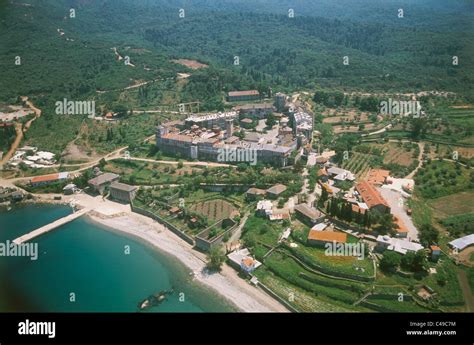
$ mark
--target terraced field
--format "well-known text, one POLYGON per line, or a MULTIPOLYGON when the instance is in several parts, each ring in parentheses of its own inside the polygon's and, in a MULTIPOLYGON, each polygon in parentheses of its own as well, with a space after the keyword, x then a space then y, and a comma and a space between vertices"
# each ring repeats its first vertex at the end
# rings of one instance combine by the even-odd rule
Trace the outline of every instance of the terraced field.
POLYGON ((342 164, 342 168, 346 169, 354 173, 359 180, 363 180, 367 174, 371 167, 371 163, 374 157, 373 155, 354 152, 349 160, 347 160, 342 164))
POLYGON ((404 166, 410 166, 416 158, 413 157, 413 149, 407 150, 402 146, 401 147, 394 143, 391 143, 384 145, 384 163, 386 164, 395 163, 404 166))
POLYGON ((234 205, 227 201, 219 199, 214 199, 193 204, 190 208, 193 211, 201 214, 205 216, 210 220, 217 221, 221 219, 230 217, 233 212, 237 210, 237 209, 234 205))
POLYGON ((474 127, 474 107, 464 108, 454 108, 450 107, 450 108, 443 109, 440 113, 442 117, 448 117, 454 124, 464 126, 465 124, 469 124, 471 128, 474 127))

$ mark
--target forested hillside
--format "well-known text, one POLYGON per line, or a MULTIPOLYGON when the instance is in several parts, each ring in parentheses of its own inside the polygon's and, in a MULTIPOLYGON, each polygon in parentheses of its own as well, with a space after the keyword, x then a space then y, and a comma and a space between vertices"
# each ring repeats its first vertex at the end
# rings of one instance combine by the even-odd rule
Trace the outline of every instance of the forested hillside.
MULTIPOLYGON (((149 80, 174 76, 180 68, 168 60, 173 57, 197 58, 216 68, 208 70, 219 82, 206 87, 207 91, 218 92, 220 88, 242 88, 262 84, 279 88, 309 88, 329 86, 348 89, 406 91, 441 89, 472 95, 473 76, 472 37, 460 33, 473 31, 472 24, 466 21, 472 17, 472 5, 463 1, 452 1, 449 5, 440 1, 401 2, 355 1, 353 6, 342 6, 348 1, 314 3, 301 0, 294 2, 295 18, 287 16, 289 1, 280 1, 270 7, 268 0, 248 1, 226 0, 218 3, 206 0, 192 1, 140 0, 136 1, 32 0, 30 6, 25 6, 16 1, 4 2, 0 10, 1 60, 0 68, 5 71, 0 85, 2 98, 10 98, 22 94, 54 94, 75 97, 81 94, 93 95, 96 90, 114 89, 129 86, 131 80, 149 80), (130 47, 128 54, 137 69, 118 64, 113 58, 112 47, 130 47), (397 18, 397 8, 406 5, 406 18, 397 18), (22 66, 13 66, 14 56, 22 56, 22 66), (70 8, 76 8, 77 16, 73 19, 68 17, 70 8), (453 55, 459 56, 459 66, 452 66, 453 55), (436 32, 447 24, 451 27, 448 32, 436 32), (179 8, 185 9, 185 18, 179 18, 179 8), (343 65, 343 56, 349 57, 349 65, 343 65), (234 56, 239 56, 239 66, 234 66, 234 56), (62 37, 57 29, 64 30, 62 37)), ((202 77, 190 78, 187 92, 195 93, 187 98, 202 98, 202 77)), ((205 83, 213 83, 209 77, 205 83)))

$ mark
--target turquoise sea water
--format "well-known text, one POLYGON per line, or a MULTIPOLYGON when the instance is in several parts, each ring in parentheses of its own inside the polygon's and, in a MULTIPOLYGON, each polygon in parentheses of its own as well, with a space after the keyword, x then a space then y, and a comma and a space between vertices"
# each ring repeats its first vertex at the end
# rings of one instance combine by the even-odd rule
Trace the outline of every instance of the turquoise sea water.
MULTIPOLYGON (((175 259, 154 250, 137 240, 114 233, 84 217, 82 217, 34 240, 38 245, 38 259, 34 261, 27 257, 0 257, 0 311, 76 312, 136 312, 138 303, 151 294, 164 290, 174 289, 174 293, 160 305, 148 310, 154 312, 207 312, 234 311, 232 307, 214 293, 192 282, 188 270, 175 259), (75 293, 75 302, 70 301, 70 293, 75 293), (126 245, 130 247, 130 254, 125 254, 126 245)), ((50 205, 29 205, 16 208, 10 211, 0 212, 0 242, 4 243, 70 213, 70 207, 50 205)))

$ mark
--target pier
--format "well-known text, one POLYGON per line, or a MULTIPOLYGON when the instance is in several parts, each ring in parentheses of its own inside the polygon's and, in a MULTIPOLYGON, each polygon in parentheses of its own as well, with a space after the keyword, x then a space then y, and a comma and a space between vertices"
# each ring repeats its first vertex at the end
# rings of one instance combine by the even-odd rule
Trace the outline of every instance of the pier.
POLYGON ((88 213, 92 209, 86 208, 82 209, 74 213, 67 216, 59 219, 55 221, 17 238, 13 242, 14 244, 19 245, 25 242, 31 241, 33 239, 55 229, 76 219, 88 213))

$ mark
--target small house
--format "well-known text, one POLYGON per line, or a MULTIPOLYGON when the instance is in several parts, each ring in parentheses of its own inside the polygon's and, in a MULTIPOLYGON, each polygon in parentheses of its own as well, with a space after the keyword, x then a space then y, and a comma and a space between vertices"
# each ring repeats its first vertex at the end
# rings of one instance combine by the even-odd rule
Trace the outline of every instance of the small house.
POLYGON ((312 226, 323 221, 325 217, 323 213, 316 209, 305 204, 299 204, 294 207, 294 209, 298 218, 303 222, 311 226, 312 226))
POLYGON ((285 185, 281 184, 277 184, 267 189, 266 193, 267 197, 275 199, 279 197, 282 193, 286 191, 287 187, 285 185))
POLYGON ((431 257, 432 261, 436 261, 438 260, 441 253, 441 249, 440 247, 435 245, 431 245, 430 248, 431 253, 431 257))

